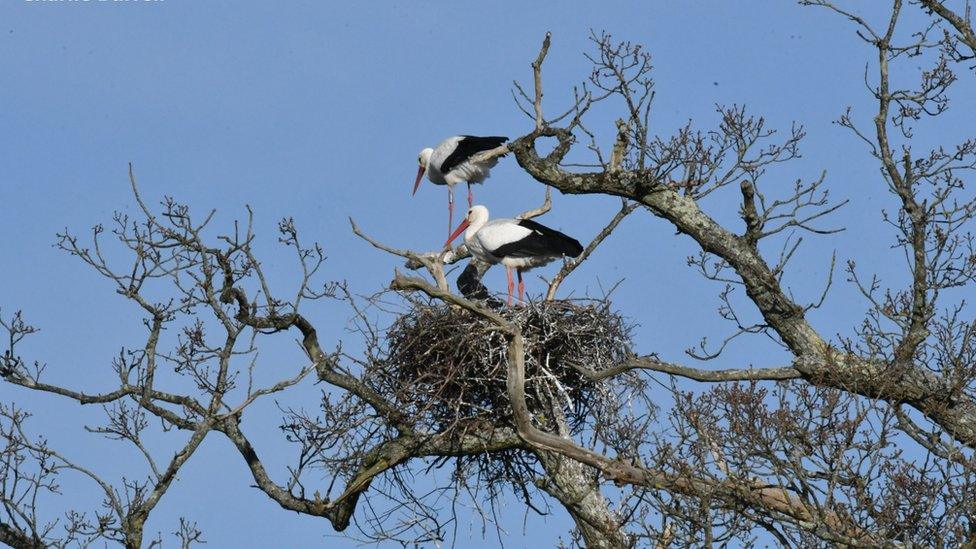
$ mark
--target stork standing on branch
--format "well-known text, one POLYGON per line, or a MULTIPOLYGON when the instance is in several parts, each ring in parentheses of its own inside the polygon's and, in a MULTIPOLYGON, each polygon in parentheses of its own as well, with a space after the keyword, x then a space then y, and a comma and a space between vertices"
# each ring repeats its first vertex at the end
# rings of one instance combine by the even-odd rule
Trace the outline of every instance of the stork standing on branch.
POLYGON ((528 219, 498 219, 490 221, 488 209, 480 204, 469 209, 465 218, 450 236, 445 244, 445 248, 450 247, 451 242, 464 232, 464 238, 468 251, 479 260, 491 264, 501 263, 505 266, 508 282, 508 304, 511 305, 514 283, 511 270, 516 270, 518 280, 518 301, 524 301, 524 287, 522 272, 548 263, 563 256, 573 258, 579 256, 583 251, 582 245, 575 239, 555 230, 528 219))
POLYGON ((415 195, 425 173, 433 184, 448 185, 449 233, 453 223, 453 186, 462 181, 468 184, 468 204, 470 208, 473 204, 472 183, 482 183, 489 175, 490 169, 496 165, 501 154, 488 154, 501 146, 509 139, 503 136, 482 137, 461 135, 451 137, 443 141, 434 148, 426 148, 420 151, 418 159, 419 166, 413 189, 415 195))

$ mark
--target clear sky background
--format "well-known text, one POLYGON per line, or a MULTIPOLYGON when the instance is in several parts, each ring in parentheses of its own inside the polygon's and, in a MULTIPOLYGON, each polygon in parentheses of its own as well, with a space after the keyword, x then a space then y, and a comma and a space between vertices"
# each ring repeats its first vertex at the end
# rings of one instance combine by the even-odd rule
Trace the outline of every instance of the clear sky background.
MULTIPOLYGON (((664 136, 691 119, 704 130, 718 126, 715 104, 743 104, 786 132, 794 120, 808 129, 802 159, 777 169, 767 178, 787 190, 796 178, 816 178, 824 168, 832 195, 853 200, 826 225, 849 227, 845 234, 807 239, 785 281, 800 301, 817 299, 833 251, 898 285, 906 280, 904 262, 878 212, 895 205, 861 143, 833 122, 851 104, 858 121, 869 122, 873 112, 862 80, 865 62, 875 55, 840 17, 787 2, 360 2, 269 1, 51 2, 0 0, 0 305, 6 313, 19 308, 42 330, 21 351, 48 364, 50 380, 95 391, 112 386, 111 359, 122 345, 138 345, 144 334, 137 311, 91 270, 52 247, 56 231, 110 222, 114 211, 134 212, 126 175, 127 163, 133 162, 144 196, 153 203, 170 194, 202 212, 217 207, 216 228, 226 228, 252 204, 264 256, 271 259, 274 280, 286 284, 293 269, 276 245, 275 221, 292 215, 306 239, 319 239, 329 255, 326 278, 347 279, 356 292, 371 293, 387 285, 398 260, 371 248, 349 231, 348 215, 376 238, 395 246, 434 250, 445 238, 446 190, 426 183, 410 197, 418 150, 457 133, 519 136, 531 125, 512 103, 511 81, 530 82, 530 64, 546 31, 554 34, 544 72, 548 113, 568 107, 572 85, 588 76, 589 29, 645 44, 653 55, 658 92, 651 126, 664 136)), ((636 323, 637 352, 658 352, 664 359, 689 362, 682 352, 705 335, 720 339, 730 331, 716 316, 718 287, 701 279, 684 262, 697 248, 665 223, 639 211, 563 286, 562 293, 600 295, 602 288, 624 280, 613 297, 618 309, 636 323)), ((327 521, 284 512, 251 485, 247 468, 230 444, 214 435, 189 462, 147 525, 147 532, 173 532, 181 515, 196 520, 213 546, 351 544, 333 534, 327 521)), ((115 475, 142 470, 135 452, 81 431, 80 426, 97 422, 101 412, 0 384, 0 402, 16 402, 36 413, 30 426, 63 452, 116 480, 115 475)), ((507 158, 475 196, 497 216, 512 215, 540 203, 544 190, 507 158)), ((618 202, 607 197, 557 197, 552 212, 540 220, 587 242, 612 215, 618 202)), ((541 519, 512 504, 503 516, 507 547, 549 546, 571 526, 561 509, 541 519)), ((293 455, 278 433, 280 413, 271 400, 251 410, 243 423, 280 480, 293 455)), ((841 273, 827 306, 809 317, 824 334, 850 333, 867 307, 841 273)), ((776 348, 756 338, 736 343, 713 367, 776 366, 786 359, 776 348)), ((975 95, 971 81, 955 90, 954 120, 939 127, 938 137, 949 144, 972 129, 975 95)), ((321 303, 307 310, 327 345, 351 337, 345 330, 349 310, 321 303)), ((260 355, 269 380, 284 377, 301 363, 288 337, 281 350, 260 355)), ((706 199, 705 210, 738 231, 736 188, 706 199)), ((65 480, 65 501, 94 509, 99 500, 89 485, 65 480)), ((589 122, 609 147, 618 110, 603 109, 589 122)), ((318 390, 311 379, 281 404, 315 409, 318 390)), ((497 537, 481 540, 481 523, 459 526, 459 542, 467 546, 497 546, 497 537)), ((485 279, 490 288, 504 291, 504 273, 496 268, 485 279)), ((152 442, 160 453, 175 446, 172 438, 152 442)), ((544 284, 530 275, 528 293, 538 295, 544 284)))

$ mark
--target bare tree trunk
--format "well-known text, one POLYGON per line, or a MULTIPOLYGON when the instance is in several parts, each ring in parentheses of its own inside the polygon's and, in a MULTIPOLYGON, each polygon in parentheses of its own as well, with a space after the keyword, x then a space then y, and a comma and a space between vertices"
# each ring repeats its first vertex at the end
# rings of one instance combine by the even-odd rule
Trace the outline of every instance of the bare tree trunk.
POLYGON ((568 511, 582 535, 587 548, 628 548, 633 546, 632 541, 619 526, 609 506, 609 502, 600 492, 598 479, 595 470, 560 454, 553 452, 539 450, 535 452, 547 474, 546 478, 536 481, 539 488, 558 500, 568 511))
MULTIPOLYGON (((623 530, 610 508, 610 503, 601 492, 599 475, 597 470, 562 454, 537 448, 534 451, 547 475, 543 478, 536 480, 537 486, 560 502, 570 514, 583 538, 586 547, 604 549, 633 547, 633 541, 623 530)), ((558 428, 558 434, 563 437, 571 438, 570 429, 563 411, 559 403, 550 401, 548 408, 550 418, 558 428)))

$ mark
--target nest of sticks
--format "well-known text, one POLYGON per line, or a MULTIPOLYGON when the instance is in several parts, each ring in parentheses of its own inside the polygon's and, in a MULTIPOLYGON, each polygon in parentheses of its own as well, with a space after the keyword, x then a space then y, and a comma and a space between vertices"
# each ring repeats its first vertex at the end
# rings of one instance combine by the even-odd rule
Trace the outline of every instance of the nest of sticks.
MULTIPOLYGON (((439 433, 477 420, 512 425, 512 412, 506 386, 508 362, 506 337, 491 322, 464 310, 444 305, 416 305, 393 324, 387 334, 388 353, 378 381, 385 393, 395 395, 402 409, 439 433)), ((589 413, 607 396, 598 384, 586 377, 577 367, 598 371, 616 364, 628 355, 631 343, 630 328, 619 314, 611 311, 607 301, 544 301, 502 310, 501 314, 521 327, 525 342, 526 403, 537 422, 551 420, 555 409, 561 410, 570 429, 579 430, 589 413)))

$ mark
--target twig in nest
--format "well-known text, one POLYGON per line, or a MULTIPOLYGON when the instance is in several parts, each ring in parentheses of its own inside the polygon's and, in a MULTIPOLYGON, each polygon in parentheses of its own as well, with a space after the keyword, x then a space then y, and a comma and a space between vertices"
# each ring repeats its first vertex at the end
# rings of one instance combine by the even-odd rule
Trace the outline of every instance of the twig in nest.
MULTIPOLYGON (((458 308, 441 305, 418 305, 397 320, 387 333, 389 351, 382 374, 374 381, 376 390, 391 395, 424 427, 437 433, 472 420, 485 420, 497 424, 512 424, 512 410, 506 389, 508 363, 506 335, 497 330, 493 322, 458 308)), ((563 409, 573 431, 578 430, 608 395, 572 365, 582 363, 597 371, 611 367, 627 357, 630 340, 629 329, 622 318, 603 302, 551 301, 534 303, 498 312, 507 320, 519 326, 525 338, 525 385, 527 402, 531 414, 544 424, 553 425, 547 419, 553 406, 563 409)))

